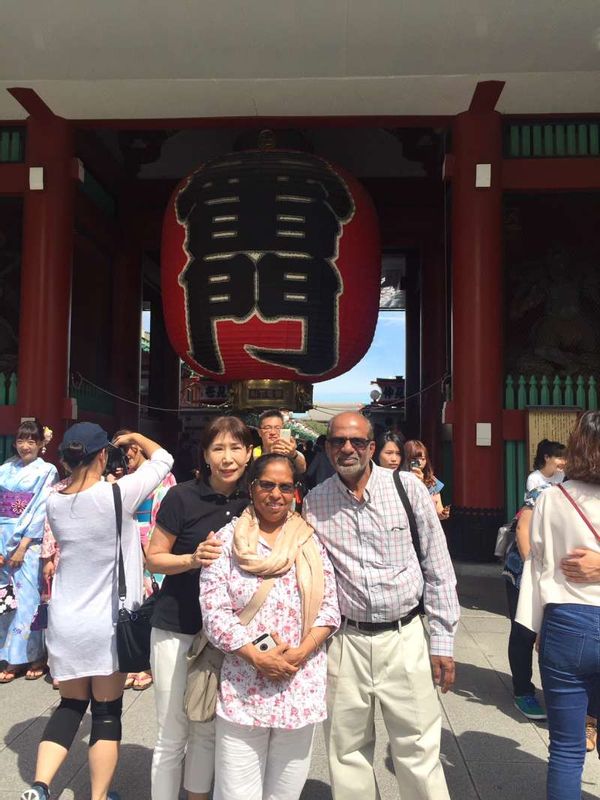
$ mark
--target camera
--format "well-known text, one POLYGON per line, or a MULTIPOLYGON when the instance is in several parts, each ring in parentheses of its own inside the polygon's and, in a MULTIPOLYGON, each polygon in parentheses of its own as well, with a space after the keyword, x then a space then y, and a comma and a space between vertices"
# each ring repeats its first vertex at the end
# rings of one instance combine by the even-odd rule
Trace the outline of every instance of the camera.
POLYGON ((276 643, 270 634, 265 633, 260 636, 252 642, 255 647, 261 652, 267 652, 273 649, 277 646, 276 643))
POLYGON ((107 463, 104 473, 104 477, 111 474, 118 478, 128 473, 128 462, 125 453, 123 449, 114 445, 110 444, 107 448, 107 463))
POLYGON ((419 469, 421 468, 419 459, 414 459, 410 461, 410 469, 419 469))

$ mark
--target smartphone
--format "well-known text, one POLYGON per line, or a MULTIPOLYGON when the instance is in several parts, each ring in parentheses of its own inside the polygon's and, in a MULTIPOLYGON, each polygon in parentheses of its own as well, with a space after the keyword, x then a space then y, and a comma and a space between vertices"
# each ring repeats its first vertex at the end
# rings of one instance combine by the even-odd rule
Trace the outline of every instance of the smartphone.
POLYGON ((410 463, 410 469, 420 469, 420 460, 416 459, 412 459, 410 463))
POLYGON ((280 438, 285 441, 290 442, 291 440, 291 430, 289 429, 282 429, 280 433, 280 438))
POLYGON ((270 634, 266 633, 260 636, 251 643, 261 652, 267 652, 273 649, 277 646, 276 643, 270 634))

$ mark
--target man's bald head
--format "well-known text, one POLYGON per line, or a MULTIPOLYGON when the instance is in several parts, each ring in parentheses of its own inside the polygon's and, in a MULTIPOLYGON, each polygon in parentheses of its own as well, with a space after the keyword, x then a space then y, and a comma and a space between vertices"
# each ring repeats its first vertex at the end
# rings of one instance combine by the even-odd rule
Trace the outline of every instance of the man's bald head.
POLYGON ((340 413, 331 418, 328 424, 327 433, 327 437, 338 435, 334 432, 336 428, 351 426, 357 428, 357 433, 354 435, 372 440, 375 436, 371 422, 363 415, 357 412, 348 411, 340 413))
POLYGON ((373 429, 371 424, 367 418, 356 412, 342 412, 331 419, 328 426, 328 430, 326 450, 329 458, 340 478, 350 486, 370 471, 369 465, 374 453, 373 429))

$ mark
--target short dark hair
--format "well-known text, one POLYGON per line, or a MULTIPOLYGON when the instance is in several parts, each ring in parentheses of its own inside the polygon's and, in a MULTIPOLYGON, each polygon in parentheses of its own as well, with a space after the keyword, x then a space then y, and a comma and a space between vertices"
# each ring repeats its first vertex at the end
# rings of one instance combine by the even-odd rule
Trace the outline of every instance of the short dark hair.
POLYGON ((600 411, 587 411, 580 417, 575 428, 571 434, 566 450, 566 472, 569 479, 579 480, 593 484, 600 484, 600 411))
POLYGON ((270 418, 274 417, 280 419, 283 424, 284 420, 284 417, 281 411, 276 409, 272 410, 267 410, 261 413, 258 418, 259 428, 261 427, 264 420, 270 418))
POLYGON ((204 457, 204 452, 220 434, 228 433, 245 447, 248 448, 253 446, 253 440, 252 433, 243 421, 238 417, 232 415, 230 416, 219 416, 210 421, 208 425, 202 430, 200 440, 199 464, 202 478, 207 481, 210 474, 209 468, 204 457))
POLYGON ((546 458, 555 457, 564 457, 566 448, 564 444, 556 441, 551 441, 547 439, 543 439, 538 444, 533 464, 534 470, 538 470, 544 467, 546 458))
POLYGON ((44 436, 43 427, 37 419, 32 419, 30 420, 24 420, 18 427, 15 435, 15 439, 33 439, 37 442, 44 442, 44 436))
POLYGON ((399 436, 391 431, 387 431, 379 436, 376 441, 376 448, 374 454, 374 460, 376 464, 379 464, 379 457, 382 450, 383 450, 387 443, 392 443, 399 449, 400 457, 400 463, 402 463, 404 456, 404 440, 399 436))
POLYGON ((270 453, 268 454, 262 455, 252 463, 249 471, 248 480, 251 483, 261 478, 269 464, 278 461, 285 463, 288 465, 291 471, 294 482, 296 482, 297 478, 296 470, 293 460, 289 457, 280 453, 270 453))

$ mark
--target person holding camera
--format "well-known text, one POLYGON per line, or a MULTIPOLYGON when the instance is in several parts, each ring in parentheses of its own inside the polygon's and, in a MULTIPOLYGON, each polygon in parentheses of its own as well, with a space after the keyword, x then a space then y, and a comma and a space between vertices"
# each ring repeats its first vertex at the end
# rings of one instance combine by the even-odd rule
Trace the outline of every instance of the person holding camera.
POLYGON ((326 655, 323 642, 339 627, 340 618, 333 567, 312 529, 292 508, 296 479, 293 463, 285 454, 273 453, 261 457, 252 465, 250 476, 251 506, 217 533, 222 555, 203 569, 200 578, 200 599, 205 634, 214 645, 225 653, 217 702, 214 800, 298 800, 308 774, 315 725, 326 717, 326 655), (242 625, 236 615, 254 598, 259 587, 263 587, 259 609, 248 625, 242 625))
POLYGON ((258 430, 262 444, 254 448, 253 455, 255 459, 269 453, 276 453, 289 456, 294 463, 295 472, 299 476, 306 472, 307 466, 305 457, 297 448, 296 442, 289 430, 284 428, 284 416, 279 410, 268 410, 260 414, 258 430))
MULTIPOLYGON (((163 480, 142 502, 135 511, 135 518, 139 531, 141 547, 147 555, 151 535, 161 503, 169 489, 176 484, 174 474, 170 471, 163 480)), ((143 450, 134 442, 130 442, 120 448, 123 456, 123 466, 115 477, 119 479, 122 475, 135 473, 147 460, 143 450)), ((149 670, 134 674, 128 674, 125 684, 125 690, 131 688, 136 691, 144 691, 152 685, 153 681, 152 672, 149 670)), ((146 569, 144 573, 144 600, 152 595, 154 582, 160 587, 164 575, 154 574, 146 569)), ((131 433, 130 429, 121 429, 115 433, 115 439, 131 433)))
POLYGON ((423 442, 416 440, 409 440, 404 445, 404 455, 402 464, 402 468, 412 472, 424 483, 430 494, 434 503, 438 518, 442 521, 448 520, 450 514, 450 506, 444 506, 441 499, 441 495, 444 485, 434 474, 427 449, 423 442))
MULTIPOLYGON (((71 471, 71 482, 66 488, 49 496, 46 506, 47 517, 60 551, 60 560, 55 574, 48 616, 47 641, 49 666, 53 677, 59 681, 60 703, 51 716, 39 745, 34 784, 22 794, 22 800, 48 800, 50 784, 66 757, 89 704, 92 719, 89 749, 92 800, 109 800, 117 797, 109 788, 117 765, 121 728, 122 697, 125 675, 118 670, 116 626, 118 608, 116 559, 117 539, 114 496, 111 485, 103 480, 110 443, 106 432, 97 424, 82 422, 71 426, 66 432, 59 449, 60 456, 71 471)), ((135 442, 149 458, 134 474, 125 476, 119 482, 123 510, 121 539, 127 589, 125 607, 133 611, 142 603, 142 556, 134 514, 140 503, 168 474, 173 462, 172 456, 153 441, 137 432, 116 438, 117 447, 135 442)))

